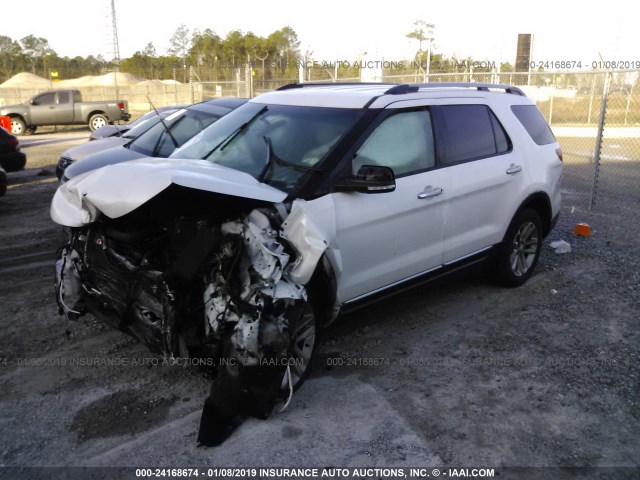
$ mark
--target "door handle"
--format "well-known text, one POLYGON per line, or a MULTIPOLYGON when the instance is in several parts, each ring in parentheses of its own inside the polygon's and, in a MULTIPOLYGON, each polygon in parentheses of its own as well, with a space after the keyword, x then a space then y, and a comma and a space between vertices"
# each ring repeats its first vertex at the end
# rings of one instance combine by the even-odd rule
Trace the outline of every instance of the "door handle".
POLYGON ((423 199, 437 196, 442 194, 444 189, 440 188, 435 188, 431 186, 427 186, 424 191, 416 195, 418 199, 423 199))
POLYGON ((506 171, 507 174, 512 175, 520 172, 521 170, 522 172, 522 168, 520 165, 516 165, 512 163, 508 169, 506 171))

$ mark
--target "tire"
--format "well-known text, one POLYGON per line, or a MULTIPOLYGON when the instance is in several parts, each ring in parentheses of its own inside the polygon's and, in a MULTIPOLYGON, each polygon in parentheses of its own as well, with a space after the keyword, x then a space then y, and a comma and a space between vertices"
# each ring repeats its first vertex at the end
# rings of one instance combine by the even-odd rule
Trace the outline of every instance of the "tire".
POLYGON ((531 275, 538 261, 541 250, 543 235, 542 223, 539 215, 535 210, 526 209, 517 213, 510 225, 505 236, 504 241, 498 253, 496 264, 496 280, 502 285, 508 287, 516 287, 525 283, 531 275))
POLYGON ((27 130, 26 125, 23 119, 19 117, 11 117, 11 132, 13 135, 20 136, 27 134, 27 130))
POLYGON ((97 130, 97 129, 107 125, 109 124, 108 118, 105 115, 101 114, 95 114, 90 117, 89 122, 89 128, 93 131, 97 130))
MULTIPOLYGON (((290 365, 292 383, 294 391, 300 388, 309 375, 312 369, 313 358, 318 340, 318 311, 313 302, 313 296, 310 291, 309 296, 309 300, 304 306, 298 319, 290 324, 292 329, 290 351, 291 367, 290 365)), ((289 375, 286 371, 281 386, 283 393, 289 392, 289 375)))

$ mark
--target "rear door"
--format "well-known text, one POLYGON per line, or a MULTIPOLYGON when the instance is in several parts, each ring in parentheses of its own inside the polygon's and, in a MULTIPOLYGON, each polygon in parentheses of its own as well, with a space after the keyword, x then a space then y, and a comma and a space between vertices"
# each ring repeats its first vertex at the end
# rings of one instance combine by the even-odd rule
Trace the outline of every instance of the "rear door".
POLYGON ((54 110, 56 113, 56 121, 62 124, 68 124, 73 122, 74 118, 74 107, 73 96, 72 92, 68 91, 58 91, 57 94, 57 99, 56 104, 54 110))
POLYGON ((442 168, 449 172, 450 179, 446 205, 443 237, 445 245, 443 260, 445 264, 475 253, 502 241, 507 227, 515 210, 529 190, 529 179, 520 149, 514 149, 510 138, 494 113, 487 105, 480 103, 434 106, 438 138, 442 140, 443 152, 439 159, 442 168))

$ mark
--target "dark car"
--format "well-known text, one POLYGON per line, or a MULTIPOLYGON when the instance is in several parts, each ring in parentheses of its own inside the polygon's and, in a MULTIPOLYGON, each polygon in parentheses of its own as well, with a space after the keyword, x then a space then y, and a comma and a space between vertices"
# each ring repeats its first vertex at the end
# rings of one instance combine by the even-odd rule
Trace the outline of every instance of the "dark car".
POLYGON ((67 167, 62 178, 62 183, 81 174, 106 166, 146 157, 152 157, 167 158, 175 149, 180 147, 211 124, 234 109, 246 103, 247 99, 231 98, 222 98, 195 104, 174 112, 125 145, 114 147, 89 156, 67 167))
POLYGON ((89 138, 90 141, 111 137, 123 135, 128 132, 133 128, 144 123, 148 120, 157 116, 157 114, 171 110, 175 110, 186 107, 186 105, 180 105, 176 106, 169 106, 159 107, 148 112, 129 124, 121 125, 106 125, 92 132, 89 138))
POLYGON ((6 131, 4 128, 0 127, 0 167, 8 172, 12 172, 21 170, 25 167, 26 161, 26 155, 21 151, 19 142, 16 136, 6 131))
POLYGON ((110 136, 83 143, 73 147, 63 152, 58 162, 56 169, 56 176, 61 179, 67 167, 76 162, 103 151, 116 147, 125 145, 131 141, 144 133, 165 118, 182 107, 166 107, 157 113, 153 110, 152 115, 146 114, 142 117, 146 117, 143 121, 135 122, 137 124, 121 135, 110 136))
POLYGON ((5 170, 0 167, 0 196, 4 196, 6 192, 7 188, 7 177, 5 171, 5 170))

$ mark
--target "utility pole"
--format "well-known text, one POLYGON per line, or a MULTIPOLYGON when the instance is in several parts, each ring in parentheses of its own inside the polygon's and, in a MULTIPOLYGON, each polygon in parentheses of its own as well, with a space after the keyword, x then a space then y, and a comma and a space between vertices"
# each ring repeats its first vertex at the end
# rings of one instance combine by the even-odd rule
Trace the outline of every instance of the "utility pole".
POLYGON ((113 40, 114 70, 114 82, 116 98, 119 99, 119 91, 117 78, 117 74, 119 71, 120 62, 119 43, 118 37, 116 15, 115 4, 115 0, 111 0, 112 31, 113 40))

